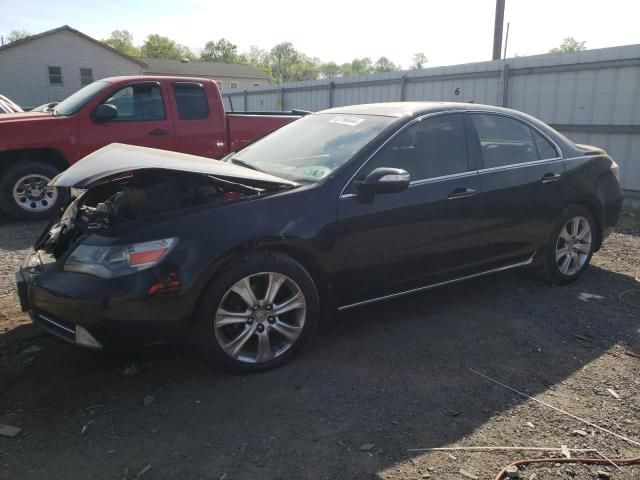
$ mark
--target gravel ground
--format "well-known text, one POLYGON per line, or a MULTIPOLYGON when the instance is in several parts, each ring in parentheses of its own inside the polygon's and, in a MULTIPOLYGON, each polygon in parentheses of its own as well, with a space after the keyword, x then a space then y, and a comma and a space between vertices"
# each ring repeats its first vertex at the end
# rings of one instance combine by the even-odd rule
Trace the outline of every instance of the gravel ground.
MULTIPOLYGON (((177 347, 116 356, 79 350, 37 331, 19 311, 14 294, 0 297, 0 422, 23 429, 15 438, 0 437, 0 479, 64 478, 69 479, 159 479, 172 478, 233 479, 266 478, 492 479, 503 466, 517 459, 560 456, 560 452, 409 452, 414 448, 459 446, 521 446, 591 448, 611 458, 640 456, 640 444, 635 445, 554 410, 479 376, 474 370, 631 440, 640 441, 640 308, 625 304, 618 296, 627 290, 640 290, 640 236, 636 227, 625 225, 625 234, 613 234, 579 281, 567 287, 554 287, 535 280, 525 271, 511 271, 338 315, 320 331, 312 345, 285 367, 261 375, 230 376, 177 347)), ((12 290, 13 272, 42 224, 0 224, 0 292, 12 290)), ((522 479, 595 479, 600 469, 615 479, 640 479, 640 465, 620 467, 553 463, 523 469, 522 479)))

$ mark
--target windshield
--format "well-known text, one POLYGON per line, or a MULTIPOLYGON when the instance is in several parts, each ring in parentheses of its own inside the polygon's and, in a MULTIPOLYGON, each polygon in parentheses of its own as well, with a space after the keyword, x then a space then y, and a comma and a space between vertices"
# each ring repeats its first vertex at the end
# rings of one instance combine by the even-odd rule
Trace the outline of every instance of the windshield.
POLYGON ((397 118, 383 116, 336 114, 327 113, 310 115, 297 120, 281 128, 232 155, 226 160, 240 165, 298 182, 309 183, 316 182, 327 176, 350 160, 353 156, 397 118))
POLYGON ((110 83, 105 81, 96 81, 82 88, 56 105, 53 111, 54 115, 68 116, 76 113, 91 99, 96 95, 108 87, 110 83))

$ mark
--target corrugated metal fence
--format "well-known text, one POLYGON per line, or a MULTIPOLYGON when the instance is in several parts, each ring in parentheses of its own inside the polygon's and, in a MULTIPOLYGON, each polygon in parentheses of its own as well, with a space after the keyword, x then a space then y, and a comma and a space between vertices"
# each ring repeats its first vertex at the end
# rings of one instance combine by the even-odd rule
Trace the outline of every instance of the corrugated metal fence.
POLYGON ((224 90, 223 95, 226 107, 235 111, 259 111, 301 109, 315 111, 337 106, 376 102, 424 100, 457 101, 498 105, 524 111, 552 125, 577 143, 593 144, 606 149, 620 165, 623 187, 630 196, 640 195, 640 44, 565 54, 549 54, 451 66, 353 77, 290 83, 246 90, 224 90))

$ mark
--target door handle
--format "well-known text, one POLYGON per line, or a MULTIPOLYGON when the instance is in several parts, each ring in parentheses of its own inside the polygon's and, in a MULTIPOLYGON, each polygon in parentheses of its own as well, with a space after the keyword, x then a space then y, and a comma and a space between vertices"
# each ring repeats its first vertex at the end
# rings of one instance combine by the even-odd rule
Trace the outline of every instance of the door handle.
POLYGON ((148 135, 159 136, 164 136, 169 135, 169 132, 167 130, 159 128, 157 128, 148 132, 148 135))
POLYGON ((541 180, 543 184, 556 182, 560 179, 562 175, 560 174, 554 173, 552 172, 548 172, 543 176, 541 180))
POLYGON ((453 200, 462 198, 466 198, 471 197, 477 194, 477 191, 473 189, 468 188, 464 188, 460 187, 462 188, 457 188, 453 190, 453 191, 449 193, 448 198, 449 200, 453 200))

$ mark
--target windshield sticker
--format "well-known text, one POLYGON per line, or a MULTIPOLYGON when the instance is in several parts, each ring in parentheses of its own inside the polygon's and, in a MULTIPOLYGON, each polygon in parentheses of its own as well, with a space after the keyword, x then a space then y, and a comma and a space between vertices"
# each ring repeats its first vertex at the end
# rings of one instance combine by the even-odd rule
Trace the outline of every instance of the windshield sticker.
POLYGON ((353 117, 353 116, 340 115, 333 118, 328 122, 333 123, 337 123, 350 126, 356 126, 363 122, 364 118, 353 117))

